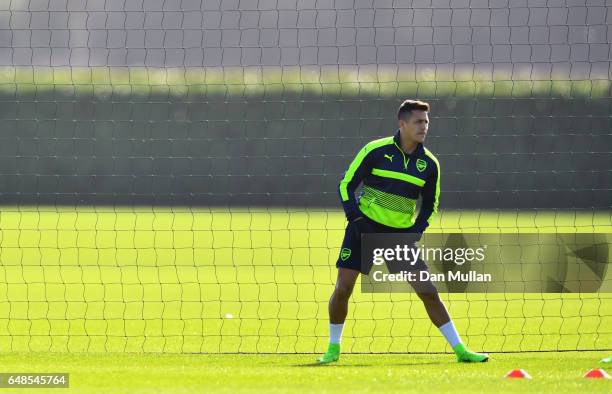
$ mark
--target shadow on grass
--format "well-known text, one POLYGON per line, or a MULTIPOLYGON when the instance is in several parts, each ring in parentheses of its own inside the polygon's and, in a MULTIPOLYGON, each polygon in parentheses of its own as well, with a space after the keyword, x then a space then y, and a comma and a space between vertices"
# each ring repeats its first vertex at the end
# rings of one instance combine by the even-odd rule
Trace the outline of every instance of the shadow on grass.
POLYGON ((392 366, 396 367, 407 366, 416 366, 433 365, 437 365, 456 364, 455 362, 435 361, 424 361, 420 362, 416 361, 415 362, 397 363, 392 363, 384 362, 372 364, 340 364, 336 363, 328 364, 308 363, 304 364, 294 364, 293 367, 360 367, 383 366, 392 366))
POLYGON ((331 368, 342 367, 370 367, 374 365, 372 364, 339 364, 335 363, 327 364, 311 363, 308 363, 304 364, 295 364, 292 366, 297 367, 320 367, 322 368, 327 367, 331 368))
POLYGON ((450 363, 442 361, 416 361, 411 363, 401 363, 385 362, 370 364, 340 364, 336 363, 326 364, 311 363, 303 364, 294 364, 293 367, 327 367, 331 368, 348 367, 411 367, 415 367, 426 365, 445 365, 450 363))
POLYGON ((402 363, 386 363, 383 365, 388 366, 414 366, 433 365, 440 365, 451 364, 447 362, 436 361, 432 361, 430 362, 422 362, 402 363))

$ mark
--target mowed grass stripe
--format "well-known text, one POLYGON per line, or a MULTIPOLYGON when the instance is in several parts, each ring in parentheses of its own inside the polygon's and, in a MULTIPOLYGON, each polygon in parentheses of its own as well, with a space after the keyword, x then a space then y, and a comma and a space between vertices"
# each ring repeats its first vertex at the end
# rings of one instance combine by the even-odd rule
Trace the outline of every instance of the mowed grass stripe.
MULTIPOLYGON (((606 379, 586 379, 581 376, 588 370, 598 366, 597 361, 609 354, 604 352, 568 352, 552 353, 492 354, 491 362, 473 365, 455 363, 453 355, 344 355, 337 365, 313 366, 314 355, 260 355, 144 354, 82 354, 20 353, 4 354, 2 360, 4 371, 36 372, 70 372, 70 393, 135 394, 170 392, 175 393, 228 392, 304 393, 321 392, 348 393, 363 392, 416 393, 432 392, 441 393, 467 393, 482 392, 485 386, 496 392, 525 394, 532 393, 609 393, 611 382, 606 379), (506 372, 516 368, 523 368, 533 376, 532 380, 503 379, 506 372)), ((57 393, 58 389, 35 389, 36 393, 57 393)))

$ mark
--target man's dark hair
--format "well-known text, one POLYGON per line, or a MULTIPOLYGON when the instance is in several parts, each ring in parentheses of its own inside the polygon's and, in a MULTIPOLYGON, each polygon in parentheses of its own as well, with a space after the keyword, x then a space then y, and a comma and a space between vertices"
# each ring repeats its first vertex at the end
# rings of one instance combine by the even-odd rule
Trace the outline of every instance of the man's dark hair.
POLYGON ((410 116, 412 111, 415 110, 429 111, 430 107, 429 103, 417 100, 406 99, 400 106, 397 114, 398 120, 402 119, 407 121, 410 116))

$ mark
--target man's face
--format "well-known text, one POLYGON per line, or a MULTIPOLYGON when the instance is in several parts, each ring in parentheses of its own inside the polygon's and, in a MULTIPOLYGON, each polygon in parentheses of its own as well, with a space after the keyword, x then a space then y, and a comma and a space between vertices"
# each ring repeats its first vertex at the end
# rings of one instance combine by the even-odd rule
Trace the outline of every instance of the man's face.
POLYGON ((408 140, 414 142, 419 143, 423 143, 426 137, 428 130, 429 120, 427 111, 419 110, 413 110, 410 116, 407 120, 399 119, 399 127, 401 131, 402 136, 408 138, 408 140))

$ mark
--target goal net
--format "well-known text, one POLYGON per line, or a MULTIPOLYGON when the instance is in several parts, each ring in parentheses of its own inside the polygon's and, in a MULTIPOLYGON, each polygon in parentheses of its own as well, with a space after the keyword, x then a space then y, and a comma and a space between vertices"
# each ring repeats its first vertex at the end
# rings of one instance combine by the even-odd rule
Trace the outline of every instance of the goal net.
MULTIPOLYGON (((565 287, 537 292, 446 293, 441 294, 462 336, 473 348, 496 352, 612 349, 612 285, 606 274, 612 228, 612 103, 610 87, 610 4, 604 1, 502 1, 285 0, 234 1, 14 0, 0 6, 0 351, 117 352, 320 352, 327 343, 327 303, 335 281, 337 259, 346 221, 338 197, 337 184, 359 149, 368 141, 396 133, 396 108, 405 98, 418 98, 432 104, 427 147, 436 155, 442 168, 440 210, 428 232, 487 234, 593 234, 599 241, 584 250, 564 250, 564 254, 603 266, 597 291, 571 292, 565 287)), ((353 352, 443 352, 449 349, 414 294, 365 293, 355 289, 345 330, 343 348, 353 352)))

